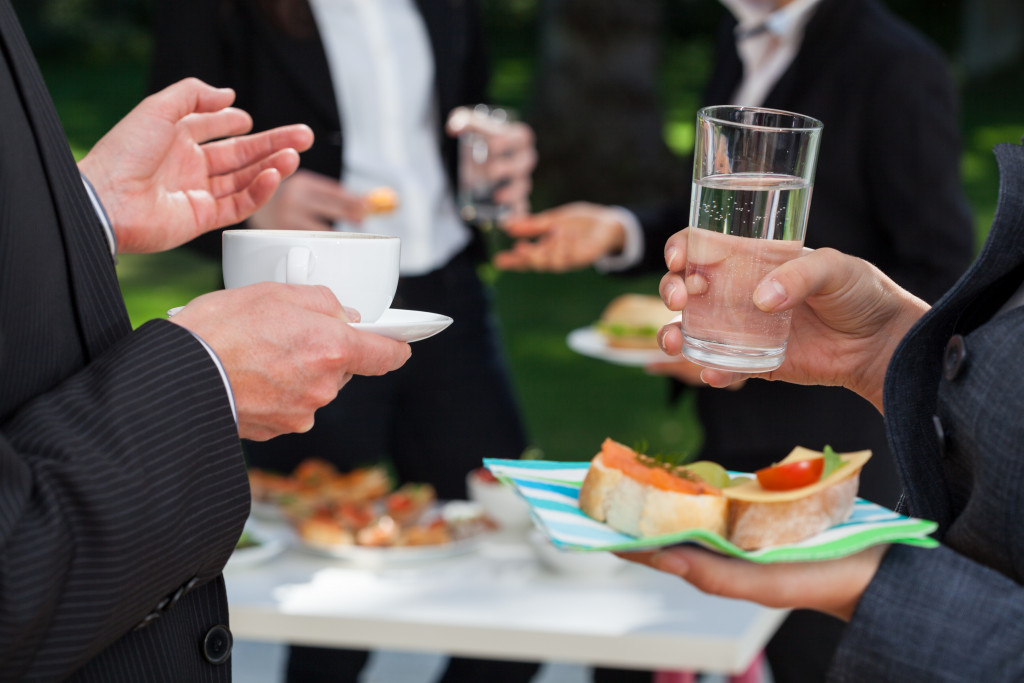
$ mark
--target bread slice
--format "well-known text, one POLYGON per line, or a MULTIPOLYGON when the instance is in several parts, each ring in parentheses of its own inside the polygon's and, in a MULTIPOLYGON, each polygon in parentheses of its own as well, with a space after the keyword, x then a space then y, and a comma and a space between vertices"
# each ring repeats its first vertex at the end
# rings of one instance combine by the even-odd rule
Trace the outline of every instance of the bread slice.
MULTIPOLYGON (((859 484, 859 472, 871 456, 870 450, 839 455, 845 464, 817 483, 810 486, 784 491, 767 491, 755 480, 723 490, 723 495, 730 500, 728 539, 743 550, 752 550, 802 541, 848 519, 852 511, 859 484)), ((821 457, 821 453, 797 447, 782 462, 821 457)))
MULTIPOLYGON (((705 487, 705 492, 696 494, 660 488, 631 477, 622 470, 606 465, 600 452, 592 460, 579 494, 580 509, 589 516, 621 532, 637 537, 650 537, 698 528, 705 529, 725 537, 727 528, 728 502, 716 489, 705 487)), ((609 447, 610 440, 606 440, 602 453, 609 447)), ((612 441, 614 447, 627 448, 612 441)))

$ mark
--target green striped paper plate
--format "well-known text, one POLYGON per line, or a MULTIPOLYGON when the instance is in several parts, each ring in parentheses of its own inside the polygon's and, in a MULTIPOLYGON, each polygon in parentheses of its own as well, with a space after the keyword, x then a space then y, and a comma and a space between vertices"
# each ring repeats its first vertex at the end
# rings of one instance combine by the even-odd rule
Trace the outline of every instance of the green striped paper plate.
POLYGON ((704 530, 694 530, 640 539, 620 533, 582 513, 578 505, 579 490, 590 462, 523 461, 517 460, 484 459, 484 465, 501 480, 514 486, 519 495, 526 500, 537 525, 558 548, 571 551, 636 551, 689 542, 729 555, 761 563, 828 560, 852 554, 874 545, 888 543, 899 543, 923 547, 936 547, 939 543, 928 536, 938 527, 935 522, 907 517, 858 497, 850 519, 801 542, 751 551, 744 551, 718 535, 704 530))

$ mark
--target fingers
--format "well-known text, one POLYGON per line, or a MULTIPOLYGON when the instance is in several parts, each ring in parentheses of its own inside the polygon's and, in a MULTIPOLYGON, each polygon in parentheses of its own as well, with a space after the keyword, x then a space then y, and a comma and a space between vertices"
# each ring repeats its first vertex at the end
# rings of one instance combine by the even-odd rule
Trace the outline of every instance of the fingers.
POLYGON ((247 188, 260 173, 268 169, 276 169, 282 178, 289 176, 297 169, 299 162, 299 154, 293 149, 283 149, 255 163, 228 173, 213 176, 209 179, 210 185, 209 190, 214 198, 226 197, 247 188))
POLYGON ((300 152, 307 150, 313 144, 313 134, 311 129, 303 124, 294 124, 273 129, 259 133, 209 142, 203 145, 210 175, 214 176, 234 172, 273 156, 279 152, 288 149, 300 152))
POLYGON ((757 285, 753 296, 755 305, 767 312, 788 310, 813 295, 825 295, 849 288, 859 280, 860 262, 833 249, 806 250, 803 257, 788 261, 771 272, 757 285))
POLYGON ((353 331, 355 336, 358 340, 357 345, 348 355, 346 364, 348 372, 354 375, 378 376, 399 368, 407 361, 411 354, 411 347, 406 343, 396 341, 368 331, 353 331))
POLYGON ((511 180, 497 189, 494 193, 494 201, 498 204, 507 206, 514 205, 519 205, 527 202, 532 190, 532 181, 530 177, 526 175, 511 180))
POLYGON ((844 619, 849 619, 887 551, 888 546, 880 545, 838 560, 816 562, 761 564, 723 556, 694 546, 678 546, 639 559, 653 568, 682 578, 703 592, 728 598, 747 600, 774 608, 811 608, 844 619))
POLYGON ((684 272, 686 263, 688 231, 691 228, 687 228, 677 233, 676 233, 667 240, 664 251, 666 265, 669 271, 673 273, 680 273, 684 272))
MULTIPOLYGON (((537 160, 534 152, 535 138, 532 130, 528 125, 518 122, 502 125, 496 132, 490 132, 488 139, 488 147, 491 153, 499 157, 510 157, 523 155, 527 159, 537 160)), ((480 127, 479 131, 488 134, 488 130, 480 127)), ((468 129, 474 129, 471 124, 468 129)))
POLYGON ((212 140, 240 135, 248 132, 252 127, 252 120, 250 115, 243 110, 232 107, 227 107, 214 112, 190 114, 181 119, 178 125, 185 129, 192 140, 201 144, 212 140))
MULTIPOLYGON (((267 168, 259 171, 245 187, 224 196, 214 197, 212 193, 200 190, 192 190, 187 193, 195 214, 197 223, 202 231, 208 230, 241 222, 250 216, 269 201, 280 184, 283 175, 275 168, 267 168)), ((235 185, 238 178, 222 181, 227 185, 235 185)), ((247 170, 243 175, 249 175, 247 170)))
POLYGON ((411 352, 410 345, 351 328, 348 322, 354 315, 343 307, 327 287, 262 283, 255 285, 210 293, 197 298, 170 320, 190 329, 214 349, 228 375, 238 411, 240 433, 244 438, 266 439, 282 433, 306 431, 312 426, 316 410, 332 400, 353 374, 378 375, 396 369, 406 362, 411 352))
POLYGON ((685 384, 692 386, 704 386, 704 382, 701 379, 701 372, 705 369, 688 360, 680 359, 679 361, 673 362, 653 363, 646 366, 645 370, 648 374, 671 377, 685 384))
POLYGON ((234 102, 235 92, 229 88, 216 88, 196 78, 186 78, 146 98, 141 106, 172 122, 176 122, 195 112, 214 112, 229 106, 234 102))
POLYGON ((538 236, 548 232, 557 220, 560 214, 560 209, 555 208, 539 213, 508 220, 503 226, 506 233, 515 238, 529 238, 538 236))

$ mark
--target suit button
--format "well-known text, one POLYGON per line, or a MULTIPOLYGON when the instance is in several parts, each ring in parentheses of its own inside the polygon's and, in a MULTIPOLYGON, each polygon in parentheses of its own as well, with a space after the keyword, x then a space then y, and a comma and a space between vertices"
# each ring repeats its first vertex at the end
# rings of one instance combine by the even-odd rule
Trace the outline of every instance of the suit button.
POLYGON ((944 457, 946 448, 946 433, 941 418, 937 415, 933 415, 932 418, 940 457, 944 457))
POLYGON ((229 659, 233 641, 232 635, 227 627, 222 625, 218 625, 211 628, 207 633, 202 644, 203 655, 206 660, 212 664, 217 665, 223 664, 229 659))
POLYGON ((965 365, 967 353, 964 339, 961 335, 957 334, 952 336, 948 342, 944 353, 943 364, 943 373, 945 378, 950 381, 954 380, 958 375, 965 365))

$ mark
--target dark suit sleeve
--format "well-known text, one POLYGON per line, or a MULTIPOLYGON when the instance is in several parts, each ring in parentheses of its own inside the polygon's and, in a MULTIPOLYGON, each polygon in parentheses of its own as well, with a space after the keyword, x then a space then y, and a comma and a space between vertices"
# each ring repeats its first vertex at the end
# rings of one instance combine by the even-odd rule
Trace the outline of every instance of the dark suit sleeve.
POLYGON ((897 545, 891 548, 859 604, 831 667, 830 681, 1012 681, 1024 680, 1024 618, 1024 588, 1003 574, 987 568, 947 548, 923 549, 897 545))
POLYGON ((903 287, 930 302, 937 300, 969 266, 974 256, 974 227, 960 179, 960 145, 957 99, 952 78, 940 56, 930 51, 905 52, 901 58, 889 61, 871 74, 875 86, 867 90, 870 100, 864 104, 874 125, 863 136, 867 149, 863 158, 868 167, 859 171, 865 179, 870 222, 881 230, 889 243, 877 265, 903 287))
POLYGON ((166 321, 152 321, 127 336, 79 372, 19 408, 0 428, 0 663, 0 680, 61 680, 124 635, 159 606, 168 609, 168 587, 205 584, 218 576, 235 544, 249 509, 249 493, 234 421, 220 374, 206 350, 187 330, 166 321))

